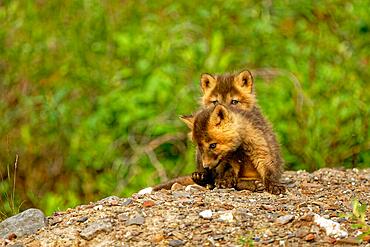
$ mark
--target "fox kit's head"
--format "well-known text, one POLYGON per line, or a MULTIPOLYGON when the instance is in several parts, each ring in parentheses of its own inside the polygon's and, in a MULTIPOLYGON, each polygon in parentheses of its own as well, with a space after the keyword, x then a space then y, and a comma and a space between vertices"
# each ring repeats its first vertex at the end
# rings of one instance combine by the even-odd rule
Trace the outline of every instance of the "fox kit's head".
POLYGON ((203 94, 202 100, 202 105, 207 107, 212 105, 221 104, 229 107, 243 110, 247 111, 253 108, 255 104, 255 97, 253 87, 253 78, 251 73, 247 69, 237 74, 225 75, 219 75, 203 74, 201 77, 201 87, 203 94))
POLYGON ((221 161, 224 158, 230 153, 236 150, 241 144, 242 140, 239 134, 237 121, 235 115, 223 105, 218 104, 218 105, 212 107, 206 108, 195 114, 195 116, 183 116, 181 118, 191 130, 192 141, 197 144, 201 157, 203 167, 211 169, 216 167, 221 161))

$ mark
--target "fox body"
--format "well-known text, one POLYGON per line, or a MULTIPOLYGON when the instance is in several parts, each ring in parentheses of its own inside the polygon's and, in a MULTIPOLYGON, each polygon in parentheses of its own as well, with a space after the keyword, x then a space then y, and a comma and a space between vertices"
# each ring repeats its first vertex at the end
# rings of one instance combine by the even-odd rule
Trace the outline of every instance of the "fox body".
MULTIPOLYGON (((270 124, 263 116, 258 106, 254 90, 254 84, 252 74, 246 70, 236 74, 215 75, 203 74, 201 77, 200 83, 203 94, 201 101, 202 108, 205 108, 221 104, 238 117, 238 123, 241 127, 236 132, 241 131, 241 133, 236 133, 236 135, 240 134, 239 138, 247 132, 253 143, 257 146, 264 143, 260 148, 264 147, 264 155, 260 155, 264 162, 259 162, 260 165, 256 165, 257 157, 251 157, 256 154, 249 150, 251 156, 246 159, 243 155, 243 150, 233 153, 229 163, 222 163, 238 168, 236 161, 243 164, 236 175, 239 178, 263 180, 264 184, 272 184, 268 181, 278 181, 282 173, 283 161, 280 152, 280 148, 270 124), (272 162, 267 162, 267 160, 272 160, 272 162)), ((197 146, 197 171, 201 173, 208 173, 210 163, 207 159, 215 157, 209 156, 205 156, 201 149, 200 145, 197 146)), ((237 141, 233 144, 238 146, 239 140, 228 134, 231 130, 227 130, 224 135, 220 132, 220 137, 229 138, 237 141)), ((187 122, 189 127, 193 129, 191 117, 184 117, 183 121, 187 122)), ((199 121, 203 118, 208 118, 206 113, 201 111, 198 115, 199 121)), ((201 136, 204 130, 198 129, 197 133, 201 136)), ((267 189, 272 190, 270 185, 267 189)), ((204 124, 199 124, 204 128, 204 124)), ((239 169, 234 169, 236 173, 239 169)))
MULTIPOLYGON (((203 109, 194 116, 184 116, 180 118, 193 130, 191 134, 199 140, 204 135, 204 142, 198 143, 196 155, 197 163, 197 172, 193 173, 192 177, 188 176, 177 178, 161 185, 155 186, 156 190, 163 188, 170 188, 175 181, 185 185, 189 184, 193 181, 201 185, 205 185, 221 187, 234 187, 238 189, 247 189, 255 191, 264 189, 264 185, 261 186, 260 181, 267 185, 267 190, 273 193, 274 189, 272 181, 278 181, 282 172, 283 162, 280 153, 279 147, 272 129, 261 113, 257 104, 254 89, 253 77, 248 70, 235 74, 218 75, 202 74, 200 83, 203 95, 201 99, 201 105, 203 109), (211 107, 219 104, 223 105, 224 112, 232 116, 233 122, 223 125, 223 129, 220 129, 221 125, 214 129, 207 129, 212 125, 207 125, 210 121, 211 107), (215 142, 218 150, 226 151, 220 155, 216 155, 205 148, 209 141, 209 132, 213 136, 221 138, 219 143, 215 142), (243 142, 250 144, 242 145, 243 142), (196 125, 194 121, 196 117, 196 125)), ((226 123, 224 119, 222 122, 226 123)))
POLYGON ((215 179, 216 186, 224 181, 226 187, 240 187, 239 183, 243 180, 256 179, 260 179, 263 183, 268 191, 277 194, 282 192, 283 188, 277 184, 282 172, 282 162, 279 155, 275 154, 275 149, 269 141, 265 129, 269 127, 262 117, 256 113, 260 112, 252 110, 248 111, 237 109, 233 109, 220 104, 206 108, 195 114, 195 116, 189 116, 183 119, 190 128, 193 141, 197 144, 198 153, 198 157, 205 171, 215 171, 221 177, 215 179), (217 171, 221 168, 221 172, 217 171))

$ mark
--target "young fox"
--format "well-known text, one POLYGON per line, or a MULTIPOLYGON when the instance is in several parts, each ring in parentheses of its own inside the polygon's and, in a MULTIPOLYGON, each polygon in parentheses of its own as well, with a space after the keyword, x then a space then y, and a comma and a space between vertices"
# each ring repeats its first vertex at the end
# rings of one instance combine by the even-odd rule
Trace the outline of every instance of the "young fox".
MULTIPOLYGON (((244 116, 248 122, 248 117, 252 116, 252 119, 257 129, 263 133, 263 138, 268 144, 272 158, 275 161, 277 169, 272 170, 273 175, 277 180, 280 176, 283 164, 280 153, 280 149, 273 132, 269 124, 262 115, 257 105, 253 87, 253 78, 250 72, 246 70, 237 74, 217 75, 203 74, 201 77, 201 87, 203 94, 201 105, 206 108, 213 105, 222 104, 234 110, 240 110, 243 114, 248 112, 250 116, 244 116)), ((216 167, 218 169, 206 169, 203 165, 199 148, 197 148, 197 172, 193 173, 192 180, 197 183, 203 185, 209 184, 224 187, 228 187, 235 182, 235 176, 233 182, 231 182, 229 164, 224 162, 224 165, 216 167)), ((252 190, 261 190, 262 188, 258 181, 260 178, 256 175, 256 167, 249 165, 248 168, 249 174, 243 179, 255 180, 255 185, 249 181, 239 182, 236 187, 252 190)), ((165 184, 157 186, 158 189, 170 187, 174 182, 185 184, 190 184, 190 176, 186 176, 175 179, 165 184)), ((192 116, 186 116, 181 118, 185 123, 191 122, 192 116)), ((270 185, 267 189, 271 192, 272 188, 270 185)), ((243 161, 251 164, 251 160, 243 161)), ((238 153, 237 151, 234 155, 238 153)))
POLYGON ((278 194, 284 192, 284 187, 280 186, 278 182, 282 172, 282 160, 277 158, 279 154, 274 153, 276 149, 269 141, 265 132, 269 127, 262 117, 254 111, 247 111, 238 109, 228 108, 220 104, 216 104, 215 106, 206 108, 197 113, 194 117, 182 118, 191 130, 192 138, 197 145, 199 162, 204 169, 199 174, 204 177, 209 177, 208 170, 215 171, 215 184, 224 183, 224 187, 235 187, 238 189, 243 189, 243 180, 256 179, 261 179, 266 189, 271 193, 278 194))

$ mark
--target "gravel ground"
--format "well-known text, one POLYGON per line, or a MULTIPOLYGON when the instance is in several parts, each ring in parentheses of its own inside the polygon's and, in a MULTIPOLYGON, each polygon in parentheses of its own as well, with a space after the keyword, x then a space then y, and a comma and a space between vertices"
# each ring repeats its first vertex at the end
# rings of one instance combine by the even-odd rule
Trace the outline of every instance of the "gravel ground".
MULTIPOLYGON (((282 181, 287 185, 287 194, 277 196, 267 193, 252 193, 248 191, 236 191, 232 189, 216 189, 211 191, 197 186, 184 187, 178 186, 172 190, 166 190, 144 195, 135 194, 128 198, 109 197, 97 202, 79 206, 64 212, 57 212, 48 218, 48 226, 39 230, 36 234, 10 240, 0 240, 0 245, 15 246, 172 246, 310 246, 352 245, 370 246, 369 235, 361 241, 357 240, 361 230, 352 229, 352 225, 356 222, 348 216, 352 213, 353 202, 356 197, 360 203, 370 204, 370 169, 362 170, 353 169, 349 170, 322 169, 313 173, 288 171, 284 173, 282 181), (340 226, 336 236, 317 224, 318 218, 327 223, 338 222, 340 226)), ((366 225, 370 223, 370 206, 365 214, 366 225)))

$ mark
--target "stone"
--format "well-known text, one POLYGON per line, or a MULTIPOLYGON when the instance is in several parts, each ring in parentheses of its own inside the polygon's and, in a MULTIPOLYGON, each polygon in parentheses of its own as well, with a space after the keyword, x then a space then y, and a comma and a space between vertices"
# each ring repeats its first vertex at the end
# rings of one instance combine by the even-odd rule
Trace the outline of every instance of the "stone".
POLYGON ((169 242, 169 246, 175 247, 184 245, 184 241, 180 240, 170 240, 169 242))
POLYGON ((276 219, 276 221, 275 221, 277 224, 284 225, 290 222, 294 219, 294 215, 286 215, 282 216, 276 219))
POLYGON ((81 237, 86 240, 90 240, 94 238, 98 233, 103 232, 107 232, 111 231, 113 226, 112 225, 109 221, 105 219, 106 220, 101 220, 94 222, 81 231, 80 234, 81 237))
POLYGON ((151 194, 153 192, 153 188, 152 187, 148 187, 146 188, 145 188, 139 191, 138 194, 140 195, 151 194))
POLYGON ((315 238, 315 234, 311 233, 309 233, 309 234, 305 236, 304 240, 309 242, 314 240, 315 238))
POLYGON ((153 201, 149 200, 143 202, 143 207, 151 207, 155 205, 155 203, 153 201))
POLYGON ((88 217, 86 216, 84 216, 82 217, 78 219, 77 218, 77 222, 83 223, 84 222, 88 220, 88 217))
POLYGON ((184 186, 178 183, 174 183, 171 187, 171 190, 174 191, 183 189, 184 186))
POLYGON ((127 225, 140 225, 144 224, 145 220, 145 218, 144 217, 140 215, 137 215, 133 217, 128 220, 127 221, 127 225))
POLYGON ((224 211, 226 212, 220 212, 219 216, 219 220, 225 222, 232 222, 234 218, 232 212, 228 211, 224 211))
POLYGON ((206 188, 196 184, 192 185, 190 185, 186 186, 185 191, 190 192, 202 191, 207 190, 206 188))
POLYGON ((131 198, 127 198, 122 204, 123 206, 127 206, 131 204, 133 200, 131 198))
POLYGON ((212 212, 211 210, 205 210, 199 213, 199 215, 203 218, 208 219, 212 218, 213 213, 212 212))
POLYGON ((14 233, 18 237, 24 236, 35 233, 40 229, 47 225, 47 220, 43 212, 38 209, 33 208, 26 210, 21 213, 11 217, 5 220, 0 223, 0 238, 6 238, 10 234, 14 233))

